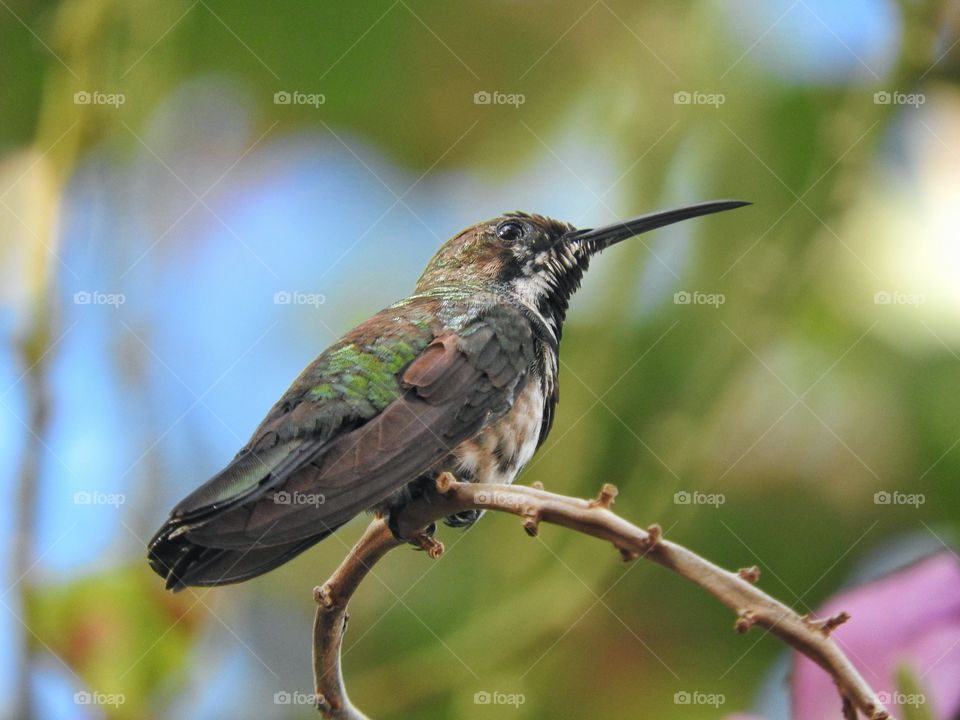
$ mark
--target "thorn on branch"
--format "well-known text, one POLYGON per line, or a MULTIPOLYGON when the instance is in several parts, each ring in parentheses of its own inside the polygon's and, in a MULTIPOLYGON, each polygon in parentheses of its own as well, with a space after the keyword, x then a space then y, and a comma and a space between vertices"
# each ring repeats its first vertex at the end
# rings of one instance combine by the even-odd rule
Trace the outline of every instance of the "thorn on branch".
POLYGON ((444 553, 444 546, 442 542, 438 540, 429 532, 421 532, 413 537, 410 542, 420 550, 425 551, 430 558, 434 560, 438 559, 444 553))
POLYGON ((846 695, 842 695, 842 713, 845 720, 857 720, 857 711, 851 699, 846 695))
POLYGON ((653 524, 646 529, 646 537, 639 542, 642 551, 632 547, 622 546, 615 544, 615 546, 620 553, 623 561, 627 562, 635 560, 643 553, 645 553, 657 546, 662 538, 662 530, 659 525, 653 524))
POLYGON ((748 582, 754 584, 758 582, 760 577, 760 570, 758 566, 755 565, 747 568, 740 568, 737 573, 739 577, 748 582))
POLYGON ((743 634, 749 631, 756 623, 756 618, 754 612, 751 610, 746 610, 740 614, 735 623, 735 629, 737 633, 743 634))
POLYGON ((623 561, 628 562, 635 560, 639 557, 640 553, 633 549, 624 547, 620 547, 615 545, 620 554, 623 561))
POLYGON ((322 586, 318 586, 314 588, 314 598, 315 602, 326 610, 333 609, 336 605, 336 604, 331 585, 327 583, 322 586))
POLYGON ((605 483, 602 487, 599 496, 590 502, 590 507, 600 507, 605 509, 609 509, 618 493, 618 488, 614 485, 610 483, 605 483))
MULTIPOLYGON (((844 719, 852 718, 852 720, 858 720, 859 716, 857 712, 856 706, 852 699, 844 693, 841 693, 843 703, 842 710, 844 719)), ((870 720, 890 720, 890 715, 885 709, 878 709, 875 705, 870 705, 865 709, 865 713, 870 720)))
POLYGON ((453 484, 457 482, 453 474, 445 470, 438 475, 435 481, 436 490, 441 494, 447 494, 453 486, 453 484))
POLYGON ((647 550, 651 549, 657 546, 662 538, 662 530, 661 526, 657 524, 652 524, 647 529, 648 538, 645 544, 647 550))
POLYGON ((316 707, 323 716, 328 717, 336 710, 327 698, 323 693, 315 693, 315 699, 316 707))
POLYGON ((540 514, 538 510, 529 506, 524 508, 523 515, 523 528, 529 537, 534 537, 538 535, 540 519, 540 514))
POLYGON ((825 637, 829 637, 833 631, 835 629, 849 620, 851 616, 846 612, 840 612, 832 616, 823 620, 816 619, 808 615, 803 616, 803 621, 812 628, 819 631, 825 637))

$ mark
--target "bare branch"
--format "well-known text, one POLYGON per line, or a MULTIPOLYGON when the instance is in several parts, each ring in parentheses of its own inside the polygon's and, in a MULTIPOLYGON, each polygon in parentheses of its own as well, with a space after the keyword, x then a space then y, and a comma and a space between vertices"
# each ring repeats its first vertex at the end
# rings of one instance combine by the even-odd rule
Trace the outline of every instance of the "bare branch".
POLYGON ((366 716, 351 704, 347 695, 341 671, 340 653, 348 619, 347 604, 374 564, 390 550, 403 544, 394 537, 383 518, 372 521, 363 535, 328 581, 322 586, 314 589, 314 596, 317 606, 313 630, 313 665, 317 708, 323 716, 332 720, 368 720, 366 716))
MULTIPOLYGON (((402 536, 431 551, 431 556, 439 555, 438 543, 424 540, 424 528, 442 517, 472 509, 506 512, 522 517, 524 530, 534 536, 543 521, 611 542, 626 561, 641 557, 654 561, 703 588, 736 613, 735 630, 745 632, 756 625, 767 630, 821 666, 834 679, 840 694, 837 716, 856 718, 858 712, 871 720, 885 720, 892 718, 878 697, 830 636, 831 632, 850 617, 845 613, 823 620, 802 616, 754 586, 760 576, 757 567, 729 572, 681 546, 662 538, 659 525, 642 530, 609 510, 617 493, 616 487, 606 483, 596 499, 586 500, 559 495, 534 487, 461 483, 445 472, 438 479, 435 491, 406 507, 394 522, 402 536)), ((377 518, 326 584, 315 591, 318 607, 314 630, 314 669, 318 708, 323 716, 334 720, 360 720, 366 717, 351 705, 347 697, 340 667, 340 648, 345 627, 347 603, 373 564, 401 542, 395 539, 384 520, 377 518)))

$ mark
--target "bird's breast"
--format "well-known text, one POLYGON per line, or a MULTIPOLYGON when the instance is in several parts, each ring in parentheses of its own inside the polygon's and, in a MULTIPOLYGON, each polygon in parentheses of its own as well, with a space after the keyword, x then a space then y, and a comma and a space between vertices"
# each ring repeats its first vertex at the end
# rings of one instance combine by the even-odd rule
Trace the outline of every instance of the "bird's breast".
POLYGON ((516 397, 511 410, 472 438, 461 443, 453 452, 454 474, 461 480, 475 482, 509 484, 532 457, 537 448, 544 408, 544 395, 541 383, 531 379, 516 397))

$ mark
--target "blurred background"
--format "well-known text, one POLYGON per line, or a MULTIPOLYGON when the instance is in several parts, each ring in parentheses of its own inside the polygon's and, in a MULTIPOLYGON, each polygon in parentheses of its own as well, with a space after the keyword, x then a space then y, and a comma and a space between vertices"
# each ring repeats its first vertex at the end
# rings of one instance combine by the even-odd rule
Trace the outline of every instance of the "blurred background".
MULTIPOLYGON (((558 492, 589 497, 606 481, 621 487, 616 510, 638 524, 660 523, 669 536, 729 568, 758 564, 763 588, 805 613, 852 584, 937 550, 953 560, 960 513, 960 4, 916 1, 506 2, 432 3, 404 0, 350 4, 0 0, 0 488, 0 716, 14 718, 310 718, 312 595, 367 523, 363 517, 276 572, 239 586, 169 595, 146 565, 144 545, 175 502, 227 462, 300 369, 351 326, 407 293, 439 243, 467 225, 515 208, 592 226, 664 207, 725 197, 751 200, 750 208, 666 228, 600 257, 574 301, 564 338, 560 409, 552 435, 520 479, 558 492)), ((621 563, 609 547, 555 527, 527 540, 515 518, 489 516, 468 532, 440 531, 448 551, 438 562, 404 549, 388 555, 354 600, 343 660, 351 697, 376 718, 715 717, 750 711, 770 720, 788 717, 787 651, 771 636, 732 633, 733 616, 714 599, 654 565, 621 563)), ((903 671, 929 695, 944 670, 960 666, 958 640, 903 671)), ((890 676, 867 653, 855 660, 871 683, 892 690, 890 676)), ((947 717, 942 693, 929 717, 947 717)), ((905 604, 926 599, 904 587, 905 604)))

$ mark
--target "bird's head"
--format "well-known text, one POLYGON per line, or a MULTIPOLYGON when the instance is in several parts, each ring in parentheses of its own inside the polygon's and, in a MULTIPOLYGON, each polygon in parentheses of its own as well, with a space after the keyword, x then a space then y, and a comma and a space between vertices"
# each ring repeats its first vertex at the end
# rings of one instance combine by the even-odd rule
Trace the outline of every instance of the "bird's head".
POLYGON ((559 335, 570 297, 578 288, 592 256, 621 241, 679 221, 748 205, 743 201, 715 201, 647 215, 595 229, 577 229, 570 224, 541 216, 519 212, 509 213, 466 229, 445 243, 429 262, 417 284, 417 293, 485 292, 508 301, 519 302, 536 313, 559 335))

